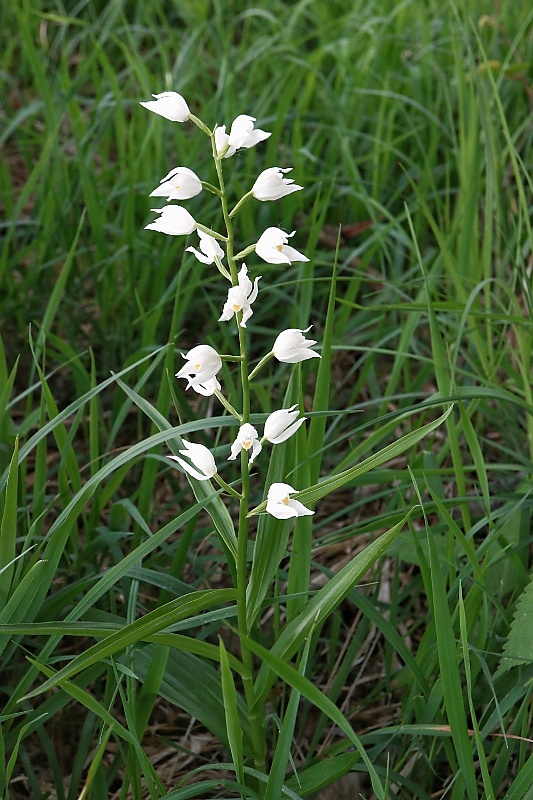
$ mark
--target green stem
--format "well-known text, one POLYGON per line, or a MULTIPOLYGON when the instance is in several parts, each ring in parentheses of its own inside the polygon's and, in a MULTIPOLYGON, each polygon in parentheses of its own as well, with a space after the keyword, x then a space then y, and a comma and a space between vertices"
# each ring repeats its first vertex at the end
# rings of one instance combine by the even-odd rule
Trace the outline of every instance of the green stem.
MULTIPOLYGON (((247 607, 248 559, 249 522, 248 515, 250 488, 248 453, 243 449, 241 453, 241 496, 239 504, 239 518, 237 544, 237 619, 242 661, 244 668, 242 677, 245 696, 249 714, 255 768, 261 772, 265 772, 266 749, 262 718, 254 709, 256 697, 254 687, 253 656, 245 641, 248 634, 247 607)), ((212 149, 221 195, 221 204, 226 230, 226 250, 228 269, 230 273, 232 286, 238 285, 238 272, 234 252, 234 237, 231 217, 249 195, 245 195, 230 214, 228 209, 221 160, 217 155, 213 134, 212 139, 212 149)), ((246 340, 246 331, 239 323, 243 312, 237 314, 237 324, 239 339, 240 362, 242 393, 242 407, 241 424, 248 423, 250 416, 250 390, 248 374, 248 358, 246 340)), ((264 784, 258 781, 257 790, 264 794, 264 784)))

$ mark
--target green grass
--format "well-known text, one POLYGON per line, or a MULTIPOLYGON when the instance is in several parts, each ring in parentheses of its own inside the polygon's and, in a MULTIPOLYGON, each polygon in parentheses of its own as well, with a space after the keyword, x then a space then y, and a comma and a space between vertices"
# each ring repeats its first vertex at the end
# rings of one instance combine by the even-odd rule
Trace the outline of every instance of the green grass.
MULTIPOLYGON (((533 15, 525 2, 366 1, 194 0, 21 2, 3 8, 0 54, 4 101, 0 117, 0 232, 0 798, 238 797, 243 785, 267 798, 306 796, 350 772, 362 797, 529 800, 532 796, 531 703, 532 654, 504 649, 531 575, 533 439, 531 276, 533 15), (188 347, 207 341, 224 353, 236 349, 232 327, 215 324, 226 292, 211 270, 184 254, 185 240, 143 230, 152 217, 149 193, 173 166, 188 165, 208 181, 216 179, 201 136, 191 125, 171 125, 141 108, 138 102, 169 88, 183 93, 195 115, 214 126, 247 112, 273 134, 264 144, 229 159, 224 173, 231 196, 241 196, 266 166, 290 166, 304 189, 278 203, 248 203, 239 215, 238 246, 244 248, 270 224, 297 231, 292 243, 312 260, 283 269, 262 263, 261 299, 249 324, 252 359, 260 359, 282 327, 312 327, 325 356, 288 378, 287 366, 270 362, 254 383, 257 421, 284 402, 301 402, 311 422, 262 468, 262 480, 286 479, 303 488, 324 479, 315 517, 300 521, 288 557, 288 529, 259 521, 252 570, 250 647, 257 659, 256 693, 268 699, 268 777, 253 765, 249 711, 243 698, 231 553, 236 549, 231 518, 220 497, 204 487, 195 496, 163 457, 176 434, 194 434, 225 460, 228 418, 189 393, 173 378, 188 347), (451 405, 455 406, 442 425, 419 435, 451 405)), ((185 203, 206 225, 221 228, 220 206, 204 194, 185 203)), ((230 394, 239 380, 226 364, 222 381, 230 394)))

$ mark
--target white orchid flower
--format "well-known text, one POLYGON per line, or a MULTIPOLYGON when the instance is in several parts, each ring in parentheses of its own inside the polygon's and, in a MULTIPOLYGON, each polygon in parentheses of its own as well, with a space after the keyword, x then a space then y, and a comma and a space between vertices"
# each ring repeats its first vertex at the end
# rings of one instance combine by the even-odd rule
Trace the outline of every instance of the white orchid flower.
POLYGON ((299 261, 304 262, 310 261, 307 257, 292 247, 287 244, 289 238, 295 235, 295 230, 289 234, 276 227, 268 227, 260 237, 255 247, 256 253, 265 261, 273 264, 290 263, 299 261))
POLYGON ((256 299, 258 292, 258 282, 261 276, 256 277, 253 285, 248 277, 246 264, 243 264, 238 275, 238 285, 231 287, 228 292, 228 296, 223 308, 223 311, 219 321, 229 321, 234 314, 243 311, 242 318, 240 323, 241 327, 246 327, 246 323, 253 313, 251 305, 256 299))
POLYGON ((182 455, 187 457, 191 463, 178 456, 169 456, 169 458, 178 462, 185 472, 200 481, 208 480, 214 476, 217 472, 217 468, 212 454, 207 447, 200 444, 195 444, 182 439, 185 449, 179 451, 182 455))
POLYGON ((295 184, 293 180, 284 178, 283 175, 293 168, 287 168, 271 167, 260 173, 253 186, 251 192, 254 197, 261 201, 265 201, 276 200, 303 188, 302 186, 295 184))
POLYGON ((139 103, 149 110, 171 121, 184 122, 188 120, 190 115, 189 107, 183 97, 179 94, 172 91, 151 95, 157 99, 139 103))
POLYGON ((202 183, 196 174, 191 170, 185 167, 181 166, 170 171, 162 180, 157 188, 151 192, 150 197, 155 196, 162 196, 169 200, 182 200, 191 198, 199 194, 202 190, 202 183))
POLYGON ((259 440, 257 431, 251 424, 245 423, 240 428, 237 436, 231 447, 231 453, 228 460, 235 460, 237 457, 241 449, 248 451, 252 448, 252 452, 249 463, 252 464, 257 455, 261 452, 262 446, 259 440))
POLYGON ((198 345, 186 353, 183 357, 187 359, 187 361, 175 376, 179 378, 188 378, 187 388, 192 387, 202 395, 212 388, 214 391, 209 394, 213 394, 217 386, 208 382, 213 380, 217 372, 221 369, 222 363, 219 355, 213 348, 208 345, 198 345), (196 387, 202 387, 200 390, 196 387))
POLYGON ((231 157, 239 148, 249 148, 268 138, 272 133, 258 129, 254 129, 255 118, 248 115, 240 115, 235 118, 232 124, 229 135, 226 132, 226 126, 215 127, 215 146, 217 155, 227 158, 231 157))
POLYGON ((296 489, 289 485, 284 483, 273 483, 270 487, 267 494, 267 500, 266 511, 278 519, 287 519, 294 517, 310 515, 315 513, 307 508, 299 501, 290 499, 290 494, 298 493, 296 489))
POLYGON ((276 339, 273 347, 272 352, 279 361, 286 363, 295 363, 312 358, 320 357, 320 354, 308 348, 317 343, 315 340, 308 340, 302 335, 310 330, 311 326, 305 329, 288 329, 280 333, 276 339))
POLYGON ((296 404, 287 409, 281 409, 274 412, 269 415, 265 423, 263 438, 273 444, 278 444, 284 442, 294 434, 307 418, 303 417, 297 419, 300 413, 296 404))
POLYGON ((187 235, 193 232, 196 227, 196 222, 190 213, 184 208, 178 205, 168 205, 158 209, 150 209, 160 214, 160 217, 153 222, 144 227, 146 229, 153 230, 174 236, 181 235, 187 235))
POLYGON ((270 137, 271 133, 258 129, 254 129, 254 124, 257 118, 247 115, 239 115, 234 120, 231 127, 228 142, 231 149, 249 148, 270 137))
POLYGON ((224 257, 224 252, 214 237, 200 230, 198 230, 200 252, 192 246, 186 248, 186 251, 192 252, 199 261, 205 264, 211 264, 215 262, 215 258, 222 260, 224 257))

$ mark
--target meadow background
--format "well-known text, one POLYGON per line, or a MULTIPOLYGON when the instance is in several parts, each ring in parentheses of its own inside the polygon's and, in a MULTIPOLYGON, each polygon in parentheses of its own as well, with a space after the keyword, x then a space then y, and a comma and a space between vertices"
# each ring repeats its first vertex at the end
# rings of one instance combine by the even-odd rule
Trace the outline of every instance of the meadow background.
MULTIPOLYGON (((530 586, 533 500, 532 294, 533 10, 522 0, 298 0, 179 0, 16 2, 2 4, 0 31, 1 108, 0 219, 0 797, 11 798, 144 797, 151 767, 162 785, 151 797, 197 797, 175 788, 202 779, 201 797, 234 796, 209 764, 224 761, 223 704, 215 668, 199 665, 190 682, 178 651, 159 659, 166 643, 128 642, 124 650, 89 665, 58 690, 22 701, 42 680, 110 631, 157 608, 189 587, 225 586, 224 564, 205 514, 174 524, 192 502, 186 482, 168 467, 152 408, 174 425, 204 416, 206 405, 174 381, 183 350, 222 335, 215 322, 226 290, 213 284, 213 271, 183 253, 187 242, 143 230, 152 217, 148 195, 170 168, 183 163, 201 174, 206 161, 202 138, 183 125, 170 125, 138 106, 154 92, 178 90, 207 124, 229 124, 238 113, 252 114, 272 136, 258 148, 235 155, 226 171, 229 186, 240 197, 266 165, 290 166, 304 190, 276 203, 244 208, 240 222, 244 245, 270 224, 297 231, 292 243, 312 260, 283 270, 262 264, 265 286, 251 324, 258 355, 271 346, 272 330, 313 325, 314 337, 322 341, 334 266, 337 262, 330 384, 320 471, 340 470, 433 419, 455 401, 445 425, 405 454, 367 473, 318 505, 314 525, 311 592, 418 502, 420 507, 378 563, 314 638, 306 674, 349 718, 394 798, 532 798, 533 593, 530 586)), ((345 748, 340 731, 307 700, 301 707, 291 753, 299 771, 345 748)), ((373 797, 360 763, 352 764, 330 797, 373 797)), ((222 620, 206 615, 190 633, 200 642, 215 641, 222 620)), ((216 228, 220 210, 203 195, 186 206, 216 228)), ((281 376, 274 366, 263 377, 258 393, 266 413, 281 376)), ((313 364, 301 369, 308 410, 316 386, 313 364)))

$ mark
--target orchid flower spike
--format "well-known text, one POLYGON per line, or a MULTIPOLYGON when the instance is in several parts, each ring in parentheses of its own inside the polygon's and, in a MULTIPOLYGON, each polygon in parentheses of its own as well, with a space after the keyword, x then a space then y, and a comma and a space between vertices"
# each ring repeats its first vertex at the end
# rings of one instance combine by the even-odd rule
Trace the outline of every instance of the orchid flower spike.
POLYGON ((288 329, 280 333, 276 339, 273 347, 272 352, 279 361, 286 363, 295 363, 312 358, 321 357, 320 354, 309 348, 317 343, 315 340, 307 340, 302 334, 309 331, 312 325, 305 329, 288 329))
POLYGON ((158 209, 150 209, 160 214, 160 217, 153 222, 144 227, 149 229, 164 233, 168 235, 187 235, 193 232, 196 227, 196 222, 189 212, 184 208, 178 205, 168 205, 158 209))
POLYGON ((263 201, 276 200, 294 192, 302 189, 303 187, 294 183, 293 179, 287 179, 282 176, 293 168, 285 168, 273 167, 267 169, 260 173, 253 186, 251 192, 256 199, 263 201))
POLYGON ((186 248, 186 251, 192 252, 199 261, 205 264, 210 264, 214 263, 216 258, 222 260, 224 257, 224 252, 214 237, 198 229, 199 245, 201 252, 191 246, 186 248))
POLYGON ((139 103, 149 110, 171 121, 184 122, 188 120, 190 115, 189 107, 183 97, 179 94, 172 91, 151 95, 156 99, 149 101, 139 103))
POLYGON ((287 409, 281 409, 274 412, 269 415, 265 423, 263 438, 273 444, 278 444, 284 442, 294 434, 307 418, 303 417, 297 419, 300 413, 296 404, 287 409))
POLYGON ((186 388, 192 387, 201 394, 208 396, 220 388, 218 381, 211 383, 215 377, 216 373, 221 369, 222 363, 220 356, 213 348, 208 345, 198 345, 186 353, 183 357, 187 359, 186 363, 182 367, 176 375, 179 379, 183 377, 188 379, 188 383, 186 388), (212 387, 213 391, 209 391, 212 387))
POLYGON ((252 452, 248 463, 252 464, 257 455, 261 452, 262 446, 258 438, 258 434, 255 428, 250 423, 245 423, 240 428, 237 436, 231 447, 231 453, 228 460, 235 460, 240 452, 241 448, 248 452, 251 448, 252 452))
POLYGON ((227 300, 224 305, 222 314, 218 321, 228 321, 235 314, 242 311, 242 319, 240 323, 240 327, 246 327, 246 323, 253 313, 251 305, 256 299, 258 292, 258 282, 261 276, 255 278, 253 286, 248 276, 247 266, 243 263, 238 275, 238 284, 229 288, 227 300))
POLYGON ((307 257, 292 247, 287 245, 288 239, 294 235, 295 231, 289 234, 278 228, 274 227, 268 227, 260 237, 255 247, 256 253, 265 261, 272 264, 290 263, 299 261, 304 262, 310 261, 307 257))
POLYGON ((185 472, 198 480, 203 481, 208 480, 214 476, 217 472, 217 468, 212 453, 204 445, 192 443, 182 439, 185 449, 179 451, 182 455, 187 457, 191 463, 178 456, 169 456, 169 458, 178 462, 185 472))
POLYGON ((267 500, 266 511, 278 519, 288 519, 292 517, 305 516, 314 514, 314 512, 307 508, 300 502, 296 500, 290 499, 290 494, 298 493, 296 489, 289 485, 284 483, 273 483, 270 487, 267 494, 267 500))
POLYGON ((232 124, 229 135, 226 132, 226 126, 216 127, 214 132, 216 153, 220 157, 228 158, 241 148, 249 148, 270 137, 271 133, 258 129, 254 129, 255 118, 248 115, 240 115, 235 118, 232 124))
POLYGON ((185 167, 180 166, 170 171, 162 180, 157 188, 151 192, 150 197, 157 196, 164 196, 168 201, 189 199, 199 194, 202 190, 202 183, 195 173, 191 170, 185 167))

